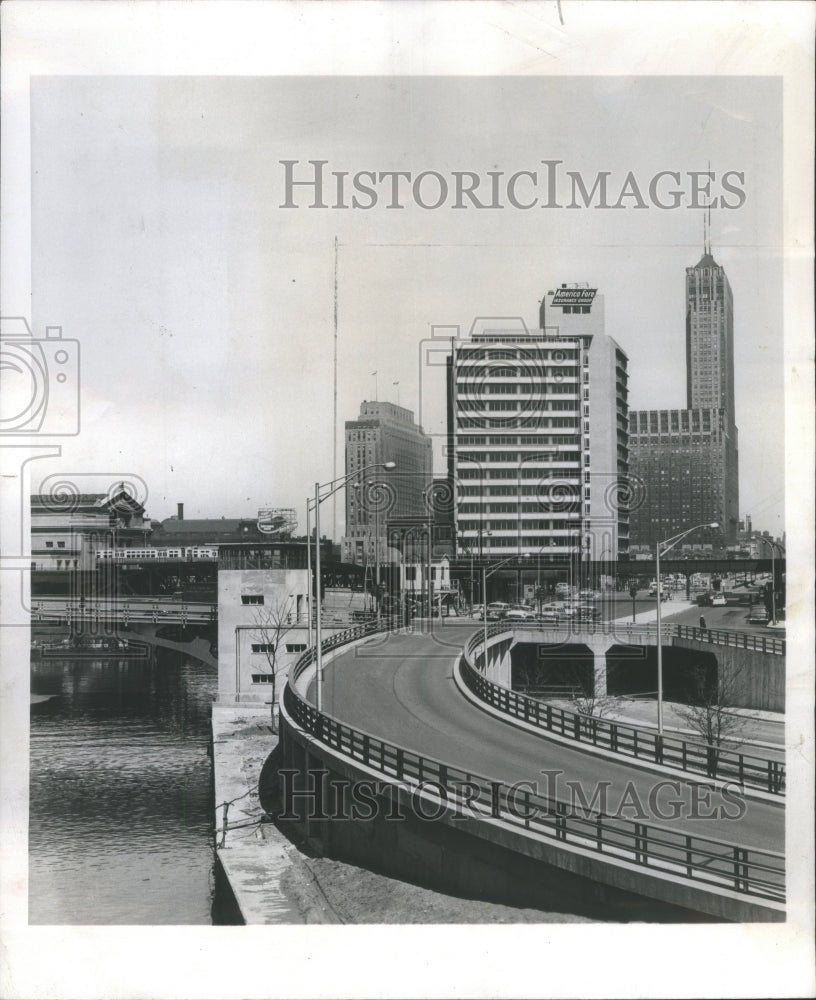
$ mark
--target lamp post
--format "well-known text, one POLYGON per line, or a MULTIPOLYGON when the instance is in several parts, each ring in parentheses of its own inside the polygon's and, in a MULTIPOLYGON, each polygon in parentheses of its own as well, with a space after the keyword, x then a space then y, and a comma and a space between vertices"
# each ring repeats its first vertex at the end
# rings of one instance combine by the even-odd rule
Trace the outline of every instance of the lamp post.
POLYGON ((662 593, 660 566, 661 547, 665 546, 663 553, 667 552, 678 542, 696 530, 706 527, 715 529, 719 527, 719 523, 700 524, 686 530, 666 540, 657 542, 655 551, 656 555, 657 611, 657 678, 658 682, 657 705, 658 739, 663 737, 663 686, 662 663, 662 617, 661 613, 662 593))
POLYGON ((312 645, 312 577, 311 558, 311 532, 310 523, 311 511, 313 504, 313 500, 307 496, 306 503, 306 514, 307 528, 306 539, 307 561, 308 590, 307 595, 307 644, 310 649, 312 645))
POLYGON ((313 504, 315 511, 315 572, 316 606, 315 650, 316 672, 316 705, 318 712, 322 710, 322 619, 321 596, 320 508, 320 504, 346 485, 348 481, 372 468, 395 469, 396 462, 386 462, 384 463, 373 463, 343 477, 324 484, 315 481, 315 492, 313 504), (322 496, 319 494, 324 489, 330 490, 322 496))
POLYGON ((771 625, 776 626, 776 602, 775 598, 776 590, 775 561, 775 551, 778 547, 782 553, 785 548, 779 543, 763 537, 762 541, 771 547, 772 559, 772 579, 771 583, 772 611, 771 625))

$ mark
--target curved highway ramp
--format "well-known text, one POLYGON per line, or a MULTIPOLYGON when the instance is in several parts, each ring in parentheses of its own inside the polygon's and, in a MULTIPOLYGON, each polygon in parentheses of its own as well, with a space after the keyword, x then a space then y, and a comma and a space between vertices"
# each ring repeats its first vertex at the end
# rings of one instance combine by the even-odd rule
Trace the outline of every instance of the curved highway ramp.
POLYGON ((522 729, 489 714, 463 696, 454 683, 454 667, 474 626, 445 624, 429 634, 399 632, 366 636, 360 628, 325 643, 322 712, 316 711, 311 653, 299 661, 284 692, 282 737, 285 813, 321 848, 416 881, 429 879, 453 892, 499 898, 506 891, 527 901, 543 893, 551 907, 554 895, 589 898, 609 917, 612 903, 624 903, 613 912, 636 919, 688 919, 691 911, 726 920, 784 920, 784 807, 778 803, 746 799, 732 786, 713 788, 704 777, 671 777, 644 771, 627 760, 612 760, 522 729))

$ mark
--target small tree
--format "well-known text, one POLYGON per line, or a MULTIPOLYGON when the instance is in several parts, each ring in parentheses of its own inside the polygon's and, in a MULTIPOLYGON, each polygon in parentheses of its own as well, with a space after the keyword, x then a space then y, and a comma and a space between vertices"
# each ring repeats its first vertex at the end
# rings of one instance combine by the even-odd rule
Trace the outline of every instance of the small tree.
POLYGON ((252 643, 257 642, 266 659, 271 679, 272 706, 271 710, 273 731, 277 732, 277 719, 276 712, 278 675, 284 670, 279 663, 279 651, 285 635, 294 627, 292 598, 290 597, 256 608, 254 615, 254 626, 250 634, 252 643))
POLYGON ((577 669, 573 668, 571 672, 571 680, 577 688, 579 692, 571 698, 575 709, 579 714, 600 719, 611 709, 615 702, 616 698, 596 693, 596 686, 593 677, 588 677, 577 669))
POLYGON ((698 664, 689 673, 688 705, 677 708, 678 714, 694 732, 698 734, 708 747, 708 773, 711 778, 716 776, 720 747, 725 743, 739 744, 746 727, 755 716, 744 712, 738 713, 733 710, 741 670, 740 666, 721 666, 719 670, 698 664))

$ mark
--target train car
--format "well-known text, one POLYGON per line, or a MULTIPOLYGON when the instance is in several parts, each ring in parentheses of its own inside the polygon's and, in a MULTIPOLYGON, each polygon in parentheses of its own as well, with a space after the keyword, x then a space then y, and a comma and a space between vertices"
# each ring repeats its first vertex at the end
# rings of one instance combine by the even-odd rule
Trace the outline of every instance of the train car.
POLYGON ((101 562, 168 561, 178 560, 197 561, 215 561, 218 557, 218 547, 200 546, 189 546, 187 547, 155 547, 133 548, 101 549, 96 554, 96 559, 101 562))

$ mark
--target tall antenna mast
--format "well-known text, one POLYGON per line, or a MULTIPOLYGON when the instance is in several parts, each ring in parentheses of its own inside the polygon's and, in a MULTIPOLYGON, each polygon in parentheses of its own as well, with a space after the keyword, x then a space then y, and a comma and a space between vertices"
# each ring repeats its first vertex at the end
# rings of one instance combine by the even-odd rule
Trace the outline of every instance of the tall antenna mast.
MULTIPOLYGON (((333 476, 333 480, 338 479, 337 468, 337 402, 338 398, 337 381, 338 335, 338 237, 335 235, 334 246, 334 287, 333 291, 334 305, 333 318, 334 322, 333 341, 333 476)), ((333 499, 333 527, 332 542, 337 538, 337 497, 335 492, 333 499)), ((319 538, 316 543, 319 545, 319 538)))
MULTIPOLYGON (((709 202, 707 207, 708 225, 708 241, 705 250, 707 254, 711 255, 711 200, 709 196, 709 202)), ((709 159, 708 168, 709 178, 711 173, 711 165, 709 159)))

